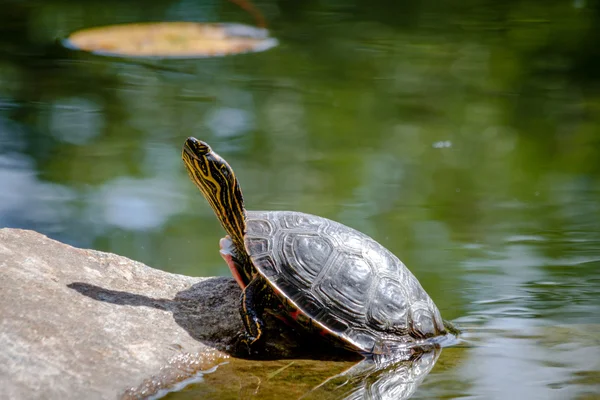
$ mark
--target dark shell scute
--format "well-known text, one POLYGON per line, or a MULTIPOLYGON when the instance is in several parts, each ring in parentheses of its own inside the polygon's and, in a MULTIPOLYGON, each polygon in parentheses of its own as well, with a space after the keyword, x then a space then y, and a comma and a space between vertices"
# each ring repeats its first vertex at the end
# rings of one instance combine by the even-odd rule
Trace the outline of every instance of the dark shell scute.
POLYGON ((368 238, 367 236, 359 232, 352 230, 347 230, 339 229, 339 224, 329 224, 324 228, 324 233, 331 237, 336 238, 339 245, 343 246, 345 250, 346 249, 354 253, 361 254, 362 251, 368 238))
POLYGON ((299 213, 281 213, 284 214, 282 220, 284 228, 293 229, 301 228, 301 229, 305 230, 307 229, 317 231, 321 227, 322 223, 319 219, 311 218, 312 216, 307 214, 299 213))
POLYGON ((408 332, 408 315, 410 306, 407 295, 400 284, 388 278, 379 279, 369 305, 367 314, 369 322, 374 326, 378 327, 379 330, 396 334, 404 334, 408 332))
POLYGON ((283 242, 283 251, 284 267, 290 275, 296 275, 296 279, 300 280, 306 287, 310 287, 326 263, 333 250, 333 246, 326 240, 316 235, 291 233, 285 236, 283 242))
POLYGON ((246 244, 247 250, 250 254, 257 255, 261 255, 267 253, 271 250, 269 245, 270 243, 267 238, 254 237, 246 239, 246 244))
POLYGON ((376 342, 376 338, 370 333, 366 331, 358 330, 350 330, 347 335, 350 340, 358 345, 358 346, 366 351, 370 351, 375 348, 376 342))
POLYGON ((330 329, 337 332, 345 332, 349 327, 347 323, 341 320, 341 319, 330 313, 324 313, 322 309, 321 312, 315 319, 319 320, 322 324, 326 326, 330 329))
POLYGON ((402 274, 404 265, 400 260, 384 248, 378 243, 370 239, 365 242, 365 244, 362 249, 362 253, 365 258, 371 260, 380 273, 389 275, 402 279, 402 274))
POLYGON ((341 254, 335 261, 331 272, 325 275, 319 285, 319 291, 325 303, 334 303, 336 308, 348 315, 360 318, 364 315, 365 308, 368 297, 367 295, 373 279, 373 271, 371 267, 365 260, 353 255, 341 254))
POLYGON ((290 299, 297 304, 301 306, 302 310, 312 318, 314 319, 319 313, 323 311, 324 305, 315 298, 311 297, 304 296, 302 292, 294 289, 294 287, 287 282, 282 282, 284 286, 283 285, 282 289, 286 294, 290 294, 290 299))
POLYGON ((272 235, 274 231, 274 227, 273 227, 271 222, 267 220, 261 219, 248 219, 247 224, 247 230, 254 235, 268 237, 272 235))
POLYGON ((279 276, 281 272, 278 270, 278 265, 271 255, 266 254, 261 256, 255 257, 253 260, 254 263, 259 263, 261 266, 261 270, 264 276, 269 277, 267 278, 275 277, 279 276))
POLYGON ((437 334, 437 333, 434 315, 427 304, 423 302, 417 302, 412 305, 410 312, 410 322, 412 330, 420 336, 424 338, 431 337, 437 334))

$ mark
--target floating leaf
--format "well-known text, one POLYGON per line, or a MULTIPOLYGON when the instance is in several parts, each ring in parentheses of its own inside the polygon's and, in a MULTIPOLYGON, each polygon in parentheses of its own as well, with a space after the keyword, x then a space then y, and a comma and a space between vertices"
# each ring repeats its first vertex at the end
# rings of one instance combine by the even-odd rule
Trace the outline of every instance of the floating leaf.
POLYGON ((75 32, 68 37, 63 44, 69 48, 87 51, 102 55, 117 56, 186 58, 209 57, 220 56, 267 50, 277 44, 276 39, 269 37, 267 30, 239 24, 229 24, 182 22, 163 22, 159 23, 144 23, 117 25, 87 29, 75 32))

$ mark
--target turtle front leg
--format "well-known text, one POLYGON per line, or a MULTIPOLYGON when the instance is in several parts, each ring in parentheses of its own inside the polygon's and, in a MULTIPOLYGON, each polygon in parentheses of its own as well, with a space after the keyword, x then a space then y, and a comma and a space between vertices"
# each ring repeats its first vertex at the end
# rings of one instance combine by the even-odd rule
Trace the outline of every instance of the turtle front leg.
POLYGON ((264 330, 264 323, 262 318, 265 307, 273 301, 274 297, 274 293, 262 276, 256 274, 243 291, 240 300, 240 314, 246 330, 246 336, 244 340, 247 344, 250 347, 260 339, 264 330))

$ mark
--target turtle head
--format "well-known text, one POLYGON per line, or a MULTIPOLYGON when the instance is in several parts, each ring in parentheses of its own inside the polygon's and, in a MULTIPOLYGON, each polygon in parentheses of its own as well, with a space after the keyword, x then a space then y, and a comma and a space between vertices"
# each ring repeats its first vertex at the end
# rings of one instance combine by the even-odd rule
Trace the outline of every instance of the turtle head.
POLYGON ((190 157, 200 158, 212 152, 211 147, 205 142, 197 139, 193 137, 189 137, 184 144, 183 151, 185 156, 186 152, 190 157))
POLYGON ((233 170, 225 160, 212 150, 208 144, 193 137, 189 137, 183 146, 182 157, 189 176, 207 200, 227 233, 231 238, 239 253, 245 253, 244 238, 246 230, 246 215, 242 193, 233 170))

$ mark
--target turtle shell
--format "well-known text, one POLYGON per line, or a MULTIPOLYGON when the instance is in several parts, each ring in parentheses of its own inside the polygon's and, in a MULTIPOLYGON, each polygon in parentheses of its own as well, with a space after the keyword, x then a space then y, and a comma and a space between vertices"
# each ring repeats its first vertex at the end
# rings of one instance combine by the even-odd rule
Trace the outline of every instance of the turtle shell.
POLYGON ((301 319, 307 327, 320 329, 323 333, 336 336, 342 340, 344 345, 358 351, 372 353, 384 353, 394 346, 412 344, 446 332, 439 310, 414 276, 398 258, 370 237, 344 225, 318 216, 296 212, 280 211, 248 211, 245 244, 254 265, 288 307, 288 313, 297 320, 301 319))

